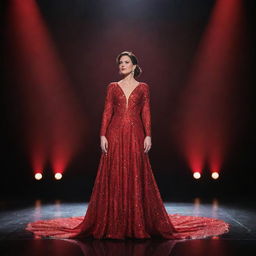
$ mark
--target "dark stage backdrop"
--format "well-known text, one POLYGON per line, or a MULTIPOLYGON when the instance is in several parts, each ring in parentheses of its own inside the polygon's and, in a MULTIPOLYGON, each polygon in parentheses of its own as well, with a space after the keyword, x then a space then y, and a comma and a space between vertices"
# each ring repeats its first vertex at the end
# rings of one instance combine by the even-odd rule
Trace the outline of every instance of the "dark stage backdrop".
MULTIPOLYGON (((0 182, 2 199, 7 198, 21 199, 34 198, 59 198, 88 201, 96 175, 101 152, 99 133, 106 86, 109 82, 121 80, 115 60, 120 52, 126 50, 134 52, 143 71, 138 80, 148 83, 151 89, 152 135, 152 148, 149 154, 153 171, 164 200, 172 201, 189 199, 196 196, 203 197, 224 197, 230 200, 236 200, 237 195, 249 199, 255 185, 252 175, 255 171, 255 138, 252 88, 255 86, 255 26, 252 22, 255 18, 255 1, 243 1, 244 11, 238 14, 243 16, 244 27, 234 24, 234 31, 244 29, 240 35, 245 36, 243 43, 235 46, 228 36, 224 42, 237 49, 230 54, 238 57, 238 65, 230 71, 235 87, 228 85, 229 93, 234 96, 234 109, 229 109, 233 121, 228 127, 227 137, 231 133, 220 167, 220 179, 215 181, 211 180, 207 163, 203 167, 203 174, 201 180, 194 180, 186 155, 178 144, 180 132, 180 103, 184 93, 189 85, 190 73, 194 68, 195 60, 200 52, 201 42, 207 33, 216 1, 210 0, 184 1, 84 1, 30 0, 20 5, 15 5, 15 1, 1 1, 1 86, 3 90, 2 118, 3 122, 1 175, 0 182), (64 113, 73 116, 65 123, 62 118, 54 127, 57 140, 48 140, 47 134, 51 120, 47 113, 54 113, 56 117, 64 113), (53 180, 53 164, 59 156, 64 167, 63 179, 58 181, 53 180), (41 181, 34 181, 34 168, 41 158, 43 163, 44 177, 41 181), (65 99, 52 105, 49 99, 53 92, 65 99), (62 155, 50 153, 54 143, 60 143, 59 148, 62 155), (70 125, 68 132, 63 134, 63 141, 59 135, 66 125, 70 125), (41 149, 36 148, 38 139, 45 146, 41 149), (60 144, 70 135, 69 145, 60 144), (38 87, 43 88, 43 93, 34 92, 38 87), (55 80, 60 91, 54 92, 55 80), (32 120, 39 120, 39 128, 32 120), (52 112, 51 106, 57 107, 52 112)), ((226 55, 222 53, 218 60, 225 62, 226 55)), ((219 104, 218 97, 214 104, 219 104)))

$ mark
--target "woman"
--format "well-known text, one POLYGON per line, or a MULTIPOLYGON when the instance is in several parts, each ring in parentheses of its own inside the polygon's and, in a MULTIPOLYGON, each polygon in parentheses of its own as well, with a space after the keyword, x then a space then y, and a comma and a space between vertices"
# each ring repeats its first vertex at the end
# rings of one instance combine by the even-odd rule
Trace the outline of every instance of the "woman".
POLYGON ((105 103, 100 132, 101 148, 102 152, 95 182, 85 217, 61 218, 57 219, 36 221, 28 224, 26 229, 39 236, 47 236, 61 238, 83 238, 90 237, 98 239, 107 238, 119 239, 132 238, 144 239, 145 238, 184 239, 199 238, 221 234, 228 231, 228 224, 221 220, 203 217, 184 216, 176 214, 167 214, 151 168, 148 153, 152 145, 151 136, 150 91, 150 86, 144 82, 139 82, 135 79, 141 72, 136 56, 131 52, 124 51, 116 57, 120 73, 124 78, 118 82, 113 82, 107 85, 105 103))

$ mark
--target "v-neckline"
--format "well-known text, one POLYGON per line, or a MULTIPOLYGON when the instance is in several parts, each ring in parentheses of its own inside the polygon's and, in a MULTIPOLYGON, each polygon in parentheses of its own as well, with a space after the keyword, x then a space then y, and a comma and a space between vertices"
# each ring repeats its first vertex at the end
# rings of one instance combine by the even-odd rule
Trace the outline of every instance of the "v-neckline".
POLYGON ((126 101, 126 109, 128 106, 130 97, 132 94, 136 89, 138 87, 142 84, 141 83, 140 81, 139 84, 133 89, 128 97, 128 99, 126 96, 124 91, 120 85, 119 86, 118 82, 116 82, 117 85, 120 89, 125 97, 126 101))

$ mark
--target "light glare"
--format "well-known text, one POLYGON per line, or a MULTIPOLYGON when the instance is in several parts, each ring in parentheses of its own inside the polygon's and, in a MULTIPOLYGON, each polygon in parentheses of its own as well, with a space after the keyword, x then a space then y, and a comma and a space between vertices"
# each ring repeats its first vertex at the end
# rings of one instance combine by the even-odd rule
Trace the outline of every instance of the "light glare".
POLYGON ((41 180, 42 178, 42 174, 40 173, 36 173, 34 177, 35 177, 36 180, 41 180))
POLYGON ((58 173, 55 174, 55 179, 60 180, 62 178, 62 174, 58 172, 58 173))
POLYGON ((194 171, 193 176, 195 179, 199 179, 201 176, 200 172, 195 172, 194 171))
POLYGON ((219 177, 219 173, 217 172, 213 172, 211 175, 213 179, 218 179, 219 177))

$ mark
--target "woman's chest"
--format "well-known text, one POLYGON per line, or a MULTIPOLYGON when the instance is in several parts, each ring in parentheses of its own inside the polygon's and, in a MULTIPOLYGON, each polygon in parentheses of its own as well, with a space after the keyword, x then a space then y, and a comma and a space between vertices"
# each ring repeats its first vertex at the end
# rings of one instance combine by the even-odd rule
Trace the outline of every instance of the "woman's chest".
POLYGON ((118 107, 118 106, 122 106, 124 105, 128 107, 129 106, 133 106, 135 105, 140 106, 143 102, 143 91, 138 88, 139 89, 135 88, 136 89, 129 94, 131 95, 125 95, 123 91, 116 87, 113 94, 113 104, 118 107))

